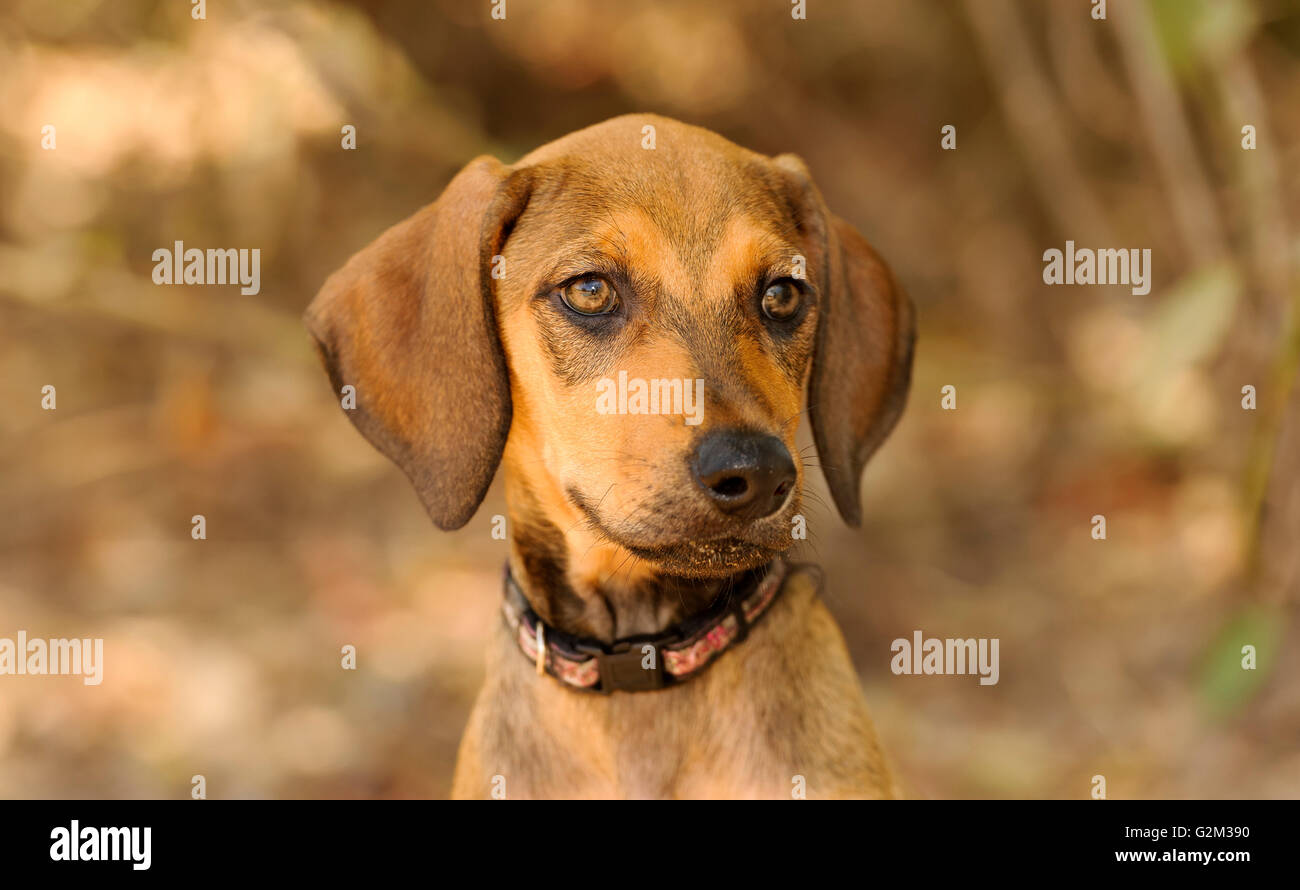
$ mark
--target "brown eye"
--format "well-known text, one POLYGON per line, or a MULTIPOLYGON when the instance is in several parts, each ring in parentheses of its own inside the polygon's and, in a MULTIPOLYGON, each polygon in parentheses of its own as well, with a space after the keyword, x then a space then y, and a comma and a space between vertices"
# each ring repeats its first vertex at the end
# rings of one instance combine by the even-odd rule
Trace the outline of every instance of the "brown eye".
POLYGON ((573 281, 561 290, 561 299, 572 310, 583 315, 603 315, 613 311, 618 305, 617 293, 607 281, 600 277, 589 276, 573 281))
POLYGON ((778 281, 768 286, 763 294, 761 304, 764 314, 769 318, 776 321, 789 321, 798 311, 802 301, 802 295, 798 288, 790 281, 778 281))

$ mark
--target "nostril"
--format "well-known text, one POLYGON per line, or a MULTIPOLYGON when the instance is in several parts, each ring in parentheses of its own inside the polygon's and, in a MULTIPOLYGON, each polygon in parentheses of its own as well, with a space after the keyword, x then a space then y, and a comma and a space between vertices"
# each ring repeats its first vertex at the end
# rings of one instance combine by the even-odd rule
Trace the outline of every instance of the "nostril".
POLYGON ((779 498, 784 498, 790 490, 792 486, 792 482, 787 480, 780 483, 774 491, 774 497, 779 498))
POLYGON ((710 486, 711 490, 720 496, 729 498, 738 497, 745 494, 749 487, 748 481, 743 476, 729 476, 710 486))

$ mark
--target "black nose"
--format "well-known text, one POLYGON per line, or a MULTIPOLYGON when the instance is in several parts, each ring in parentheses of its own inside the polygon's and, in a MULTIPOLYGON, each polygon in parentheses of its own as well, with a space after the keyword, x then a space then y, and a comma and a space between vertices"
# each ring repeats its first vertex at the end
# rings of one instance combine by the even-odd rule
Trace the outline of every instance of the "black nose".
POLYGON ((697 447, 693 461, 694 474, 707 494, 722 511, 746 519, 757 519, 777 511, 784 503, 796 479, 796 471, 789 452, 781 441, 773 436, 741 433, 734 431, 720 431, 708 434, 697 447))

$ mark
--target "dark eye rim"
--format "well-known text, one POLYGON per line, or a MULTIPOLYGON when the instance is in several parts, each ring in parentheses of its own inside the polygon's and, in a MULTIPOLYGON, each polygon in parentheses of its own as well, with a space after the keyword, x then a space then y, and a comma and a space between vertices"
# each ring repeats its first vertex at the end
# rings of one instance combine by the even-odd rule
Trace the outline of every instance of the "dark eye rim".
POLYGON ((596 272, 589 272, 574 276, 555 286, 551 291, 564 310, 578 318, 589 320, 605 318, 618 312, 623 302, 620 290, 607 275, 596 272), (599 312, 585 312, 573 306, 565 296, 565 291, 574 284, 585 279, 594 279, 602 280, 613 294, 613 300, 609 308, 599 312))
POLYGON ((804 280, 789 276, 780 276, 762 283, 757 292, 756 298, 759 314, 768 324, 788 328, 796 326, 806 317, 810 306, 816 298, 815 289, 804 280), (771 316, 763 306, 763 297, 769 289, 778 284, 789 284, 799 295, 799 304, 794 313, 786 318, 778 318, 771 316))

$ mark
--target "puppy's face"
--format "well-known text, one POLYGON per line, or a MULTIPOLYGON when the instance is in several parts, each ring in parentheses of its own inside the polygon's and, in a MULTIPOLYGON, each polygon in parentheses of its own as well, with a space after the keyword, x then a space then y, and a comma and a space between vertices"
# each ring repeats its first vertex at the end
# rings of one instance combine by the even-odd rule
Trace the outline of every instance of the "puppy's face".
POLYGON ((643 149, 640 133, 630 129, 626 141, 568 146, 558 158, 549 152, 529 166, 531 196, 502 249, 495 286, 499 327, 510 370, 514 417, 505 457, 514 471, 538 478, 539 497, 564 501, 564 508, 602 538, 670 571, 697 575, 726 574, 761 564, 788 547, 804 475, 794 440, 818 324, 819 290, 811 275, 807 233, 785 189, 787 181, 771 162, 724 143, 693 142, 686 157, 680 147, 643 149))
POLYGON ((857 489, 861 469, 902 411, 910 375, 913 324, 910 305, 865 239, 828 210, 798 158, 759 156, 705 130, 655 116, 629 115, 579 131, 533 152, 509 168, 487 156, 467 164, 436 201, 390 229, 329 278, 305 315, 337 391, 353 386, 357 404, 348 416, 370 441, 406 472, 437 525, 457 529, 473 516, 504 454, 514 508, 562 529, 571 549, 587 541, 611 559, 637 555, 653 568, 694 576, 723 575, 760 564, 788 546, 805 476, 794 442, 804 386, 819 460, 839 512, 853 525, 860 519, 857 489))

